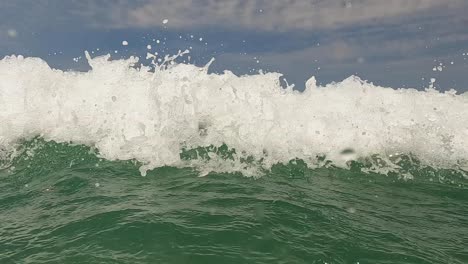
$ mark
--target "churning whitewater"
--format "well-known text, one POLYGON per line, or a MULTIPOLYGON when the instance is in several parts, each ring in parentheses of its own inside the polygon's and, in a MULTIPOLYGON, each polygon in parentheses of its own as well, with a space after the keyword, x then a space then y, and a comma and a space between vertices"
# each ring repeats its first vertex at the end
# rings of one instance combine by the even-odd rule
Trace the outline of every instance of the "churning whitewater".
POLYGON ((466 169, 468 153, 468 93, 458 95, 453 91, 442 93, 435 90, 395 89, 379 87, 354 77, 322 87, 317 86, 314 77, 308 80, 304 92, 294 91, 291 87, 281 88, 279 73, 260 73, 256 75, 237 76, 228 71, 221 74, 208 74, 208 68, 175 62, 172 57, 160 65, 134 67, 139 58, 111 60, 109 55, 91 59, 87 53, 88 62, 93 69, 87 72, 64 71, 52 69, 42 59, 8 55, 0 62, 0 144, 4 152, 12 151, 21 140, 40 136, 46 140, 87 145, 96 148, 102 158, 113 160, 135 159, 143 164, 141 171, 163 166, 199 166, 208 171, 242 171, 247 175, 254 175, 259 167, 269 169, 273 164, 287 162, 296 158, 304 160, 309 166, 317 165, 318 157, 324 157, 338 166, 345 166, 348 160, 379 156, 379 160, 391 167, 393 157, 403 154, 411 154, 427 165, 448 168, 466 169), (224 145, 236 151, 229 161, 212 154, 209 160, 201 161, 181 159, 181 150, 224 145), (256 160, 256 166, 246 166, 240 162, 249 156, 256 160))

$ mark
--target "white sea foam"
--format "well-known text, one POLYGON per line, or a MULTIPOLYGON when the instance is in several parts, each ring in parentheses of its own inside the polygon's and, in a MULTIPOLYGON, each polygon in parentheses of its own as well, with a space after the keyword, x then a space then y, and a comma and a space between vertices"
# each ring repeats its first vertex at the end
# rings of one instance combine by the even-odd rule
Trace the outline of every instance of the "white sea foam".
MULTIPOLYGON (((317 86, 313 77, 308 81, 304 93, 281 88, 278 73, 237 76, 227 71, 222 74, 207 74, 207 68, 184 64, 164 64, 170 67, 158 67, 153 73, 149 67, 134 68, 137 58, 109 61, 109 55, 92 59, 88 57, 92 69, 87 73, 53 70, 41 59, 10 56, 0 60, 0 146, 10 146, 19 140, 40 135, 47 140, 85 144, 96 147, 104 158, 112 160, 136 159, 143 163, 142 171, 164 165, 177 166, 187 165, 179 156, 181 148, 226 144, 237 151, 237 157, 251 155, 257 159, 264 158, 261 166, 268 168, 273 164, 299 158, 313 166, 317 155, 325 155, 337 165, 343 165, 347 159, 378 154, 385 158, 396 153, 413 153, 425 164, 443 167, 465 166, 468 158, 468 94, 457 95, 453 92, 440 93, 434 90, 394 89, 375 86, 354 77, 322 87, 317 86), (344 154, 343 149, 353 149, 344 154)), ((256 174, 255 169, 242 167, 237 160, 231 162, 213 159, 202 166, 205 170, 243 170, 248 174, 256 174)))

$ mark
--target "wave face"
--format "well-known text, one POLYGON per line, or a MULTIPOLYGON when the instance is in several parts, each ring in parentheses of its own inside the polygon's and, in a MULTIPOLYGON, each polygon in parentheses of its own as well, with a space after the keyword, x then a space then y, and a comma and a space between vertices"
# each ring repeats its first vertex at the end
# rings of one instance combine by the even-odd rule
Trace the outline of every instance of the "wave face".
POLYGON ((41 58, 6 57, 0 61, 0 143, 6 153, 21 140, 39 136, 49 141, 83 144, 96 148, 100 156, 109 160, 136 160, 142 163, 141 171, 163 166, 197 166, 207 171, 241 171, 247 175, 256 175, 260 169, 268 169, 275 164, 288 162, 293 159, 301 159, 309 166, 317 166, 324 157, 338 166, 346 166, 348 161, 368 158, 374 166, 390 168, 396 164, 395 158, 402 154, 413 155, 423 164, 434 167, 467 169, 468 152, 468 93, 458 95, 453 91, 443 93, 430 89, 423 91, 378 87, 353 76, 341 82, 329 84, 324 87, 317 86, 314 77, 308 80, 304 92, 293 91, 291 87, 282 89, 279 79, 282 75, 277 73, 237 76, 228 71, 221 74, 208 74, 208 68, 170 62, 164 67, 135 66, 137 58, 110 61, 110 56, 91 58, 87 55, 92 70, 84 73, 51 69, 41 58), (181 152, 209 146, 228 146, 232 151, 228 159, 211 152, 204 161, 181 158, 181 152), (244 160, 253 159, 256 166, 246 166, 244 160))
POLYGON ((468 180, 448 171, 439 175, 430 170, 419 170, 420 175, 409 181, 389 175, 370 174, 336 167, 309 169, 300 163, 274 166, 261 178, 256 180, 227 173, 212 173, 207 177, 199 178, 199 173, 191 168, 162 167, 148 172, 148 177, 138 177, 138 165, 129 161, 111 161, 96 157, 88 146, 34 140, 23 143, 28 149, 35 149, 33 157, 26 150, 14 160, 15 170, 0 170, 0 263, 129 263, 190 263, 196 264, 219 263, 261 263, 333 264, 366 263, 441 263, 466 264, 468 259, 467 237, 468 229, 468 180))

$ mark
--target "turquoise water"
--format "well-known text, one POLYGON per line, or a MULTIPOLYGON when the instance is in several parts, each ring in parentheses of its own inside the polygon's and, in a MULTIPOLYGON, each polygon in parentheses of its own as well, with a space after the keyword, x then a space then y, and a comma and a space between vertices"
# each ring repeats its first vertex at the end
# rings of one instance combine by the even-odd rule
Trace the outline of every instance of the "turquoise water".
POLYGON ((98 158, 88 147, 42 142, 41 148, 34 148, 30 142, 24 144, 26 151, 12 162, 3 161, 4 169, 0 171, 0 263, 435 263, 468 263, 468 182, 460 171, 438 170, 408 164, 404 172, 386 175, 363 173, 356 164, 349 169, 341 169, 330 166, 311 170, 299 161, 284 165, 277 165, 259 179, 245 177, 240 174, 211 174, 200 178, 197 170, 165 167, 150 171, 146 177, 142 177, 135 162, 127 161, 109 161, 98 158), (403 179, 402 174, 412 174, 414 179, 403 179))

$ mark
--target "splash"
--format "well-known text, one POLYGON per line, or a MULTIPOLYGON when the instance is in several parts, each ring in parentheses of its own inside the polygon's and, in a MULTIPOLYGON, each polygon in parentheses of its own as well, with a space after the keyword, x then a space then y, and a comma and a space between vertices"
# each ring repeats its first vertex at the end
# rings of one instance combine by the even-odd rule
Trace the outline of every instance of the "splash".
POLYGON ((395 89, 376 86, 353 76, 341 82, 319 87, 313 77, 307 81, 305 92, 294 91, 292 87, 282 88, 279 81, 280 73, 261 73, 254 75, 237 76, 227 70, 222 74, 208 74, 208 68, 174 62, 177 57, 186 54, 181 51, 176 57, 167 57, 156 67, 142 65, 135 68, 138 58, 110 60, 110 55, 93 58, 86 54, 92 70, 86 73, 51 69, 42 59, 10 56, 0 60, 0 147, 10 149, 21 140, 39 136, 50 141, 84 144, 96 148, 102 157, 111 160, 137 160, 143 164, 141 171, 163 166, 197 166, 207 171, 243 171, 247 175, 255 175, 259 168, 267 169, 278 163, 286 163, 294 159, 301 159, 309 166, 316 166, 324 157, 338 166, 348 166, 350 160, 371 157, 389 164, 403 154, 415 155, 424 164, 440 167, 467 169, 468 147, 468 94, 457 95, 455 91, 442 93, 435 90, 395 89), (181 151, 225 145, 234 150, 228 159, 213 152, 208 152, 209 159, 197 160, 182 158, 181 151), (244 160, 253 159, 256 166, 246 166, 244 160))

